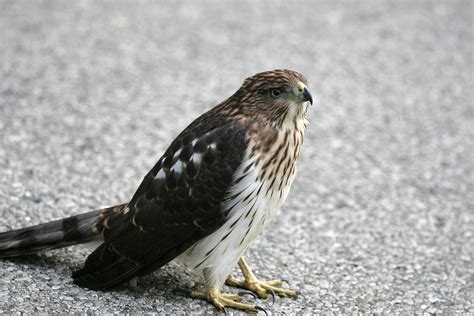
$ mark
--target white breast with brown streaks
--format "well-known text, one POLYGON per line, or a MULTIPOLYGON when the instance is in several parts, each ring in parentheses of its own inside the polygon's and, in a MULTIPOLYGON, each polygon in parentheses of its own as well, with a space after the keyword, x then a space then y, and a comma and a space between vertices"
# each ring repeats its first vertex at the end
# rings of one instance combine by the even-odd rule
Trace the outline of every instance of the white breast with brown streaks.
POLYGON ((230 191, 228 197, 223 206, 228 213, 228 221, 214 233, 196 243, 178 258, 197 271, 207 268, 207 278, 217 286, 221 286, 243 253, 262 230, 270 221, 287 197, 296 172, 296 163, 303 139, 307 121, 303 116, 301 120, 291 121, 293 125, 277 130, 255 130, 254 134, 250 131, 250 145, 247 150, 242 164, 234 176, 235 184, 230 191))

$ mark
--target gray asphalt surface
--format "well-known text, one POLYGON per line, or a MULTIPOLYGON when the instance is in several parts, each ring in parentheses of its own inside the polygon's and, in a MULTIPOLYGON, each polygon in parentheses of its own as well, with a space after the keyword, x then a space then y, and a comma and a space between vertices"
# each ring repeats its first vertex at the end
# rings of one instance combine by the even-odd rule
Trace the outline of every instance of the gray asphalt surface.
MULTIPOLYGON (((287 278, 291 287, 304 291, 304 299, 278 299, 274 305, 263 300, 257 303, 273 313, 408 313, 473 312, 474 203, 473 4, 469 1, 366 1, 335 3, 331 1, 295 2, 213 1, 185 2, 100 2, 0 1, 0 232, 128 201, 141 180, 177 133, 198 115, 235 91, 246 76, 265 70, 284 67, 301 71, 311 80, 310 89, 317 96, 294 187, 280 215, 246 254, 260 278, 287 278)), ((92 292, 74 286, 69 273, 80 267, 89 249, 76 247, 16 260, 0 261, 0 312, 93 312, 217 313, 209 303, 179 296, 172 290, 203 285, 180 267, 168 266, 138 281, 137 288, 126 286, 111 292, 92 292)))

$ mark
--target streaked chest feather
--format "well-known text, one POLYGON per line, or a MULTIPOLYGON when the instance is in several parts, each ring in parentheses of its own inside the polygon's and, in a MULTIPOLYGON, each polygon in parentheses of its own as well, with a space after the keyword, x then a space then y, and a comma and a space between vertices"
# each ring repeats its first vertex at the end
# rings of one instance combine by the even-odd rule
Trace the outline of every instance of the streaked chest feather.
POLYGON ((296 163, 302 144, 307 120, 303 120, 296 125, 286 129, 259 131, 255 133, 250 132, 250 143, 242 163, 234 176, 235 182, 230 191, 227 198, 223 204, 223 208, 227 214, 228 221, 214 233, 198 242, 183 255, 185 260, 195 269, 200 269, 223 264, 233 265, 249 245, 269 222, 286 198, 288 194, 296 172, 296 163))

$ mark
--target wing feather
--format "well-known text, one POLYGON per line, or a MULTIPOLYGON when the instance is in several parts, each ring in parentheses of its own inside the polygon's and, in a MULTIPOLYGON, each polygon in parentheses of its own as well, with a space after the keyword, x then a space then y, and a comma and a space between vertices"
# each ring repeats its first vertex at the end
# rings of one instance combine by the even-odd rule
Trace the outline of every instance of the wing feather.
POLYGON ((103 232, 105 242, 89 256, 83 269, 73 274, 74 280, 76 284, 93 289, 106 289, 125 282, 135 276, 148 273, 159 268, 176 257, 196 242, 218 229, 226 220, 226 215, 222 208, 222 204, 232 184, 234 174, 241 163, 248 144, 245 128, 236 122, 224 117, 212 117, 204 115, 196 120, 176 138, 158 162, 145 177, 128 205, 128 211, 113 215, 107 222, 103 232))

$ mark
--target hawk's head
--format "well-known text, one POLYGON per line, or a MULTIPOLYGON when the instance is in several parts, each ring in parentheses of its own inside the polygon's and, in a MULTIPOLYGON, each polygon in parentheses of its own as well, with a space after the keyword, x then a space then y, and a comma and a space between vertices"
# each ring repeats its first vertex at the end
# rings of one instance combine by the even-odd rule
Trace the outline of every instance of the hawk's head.
POLYGON ((308 107, 308 102, 312 104, 312 97, 307 87, 307 80, 303 75, 295 71, 285 69, 283 70, 276 70, 259 73, 246 79, 239 90, 230 99, 234 109, 233 113, 245 116, 249 118, 254 119, 266 124, 270 124, 274 126, 280 126, 287 122, 291 122, 298 119, 303 119, 308 107))

